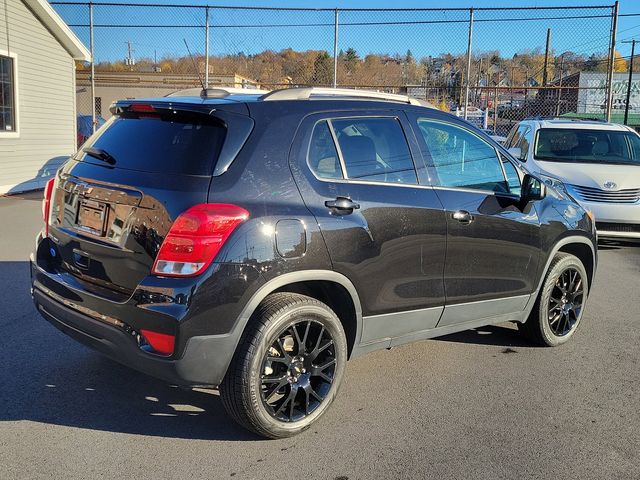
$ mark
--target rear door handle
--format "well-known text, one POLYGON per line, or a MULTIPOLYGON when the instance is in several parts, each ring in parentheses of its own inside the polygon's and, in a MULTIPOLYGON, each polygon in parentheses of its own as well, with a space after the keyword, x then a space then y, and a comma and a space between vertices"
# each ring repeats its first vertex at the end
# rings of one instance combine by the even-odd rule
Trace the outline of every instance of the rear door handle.
POLYGON ((348 197, 338 197, 334 200, 325 201, 325 206, 339 214, 349 214, 353 212, 353 210, 361 208, 359 204, 354 202, 348 197))
POLYGON ((468 211, 462 210, 458 210, 452 214, 452 218, 460 223, 465 224, 470 224, 474 219, 473 215, 471 215, 468 211))

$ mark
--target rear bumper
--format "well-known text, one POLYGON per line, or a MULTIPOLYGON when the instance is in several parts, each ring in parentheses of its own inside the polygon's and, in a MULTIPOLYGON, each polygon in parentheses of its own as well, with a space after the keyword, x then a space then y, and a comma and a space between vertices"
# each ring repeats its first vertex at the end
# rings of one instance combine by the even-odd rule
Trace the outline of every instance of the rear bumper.
POLYGON ((232 335, 216 335, 191 337, 188 341, 181 358, 177 359, 169 359, 148 353, 140 349, 135 336, 121 328, 93 318, 58 302, 37 288, 33 288, 33 298, 36 308, 44 318, 67 335, 118 362, 137 370, 176 385, 189 386, 218 386, 223 378, 234 351, 237 339, 232 335))
POLYGON ((237 322, 240 312, 264 281, 253 265, 213 263, 206 273, 196 278, 146 277, 126 300, 114 299, 111 291, 95 285, 89 285, 60 267, 51 253, 49 240, 38 235, 36 242, 36 250, 31 257, 31 284, 34 303, 43 317, 63 332, 84 344, 127 366, 177 385, 190 386, 219 386, 232 359, 242 331, 237 322), (176 339, 174 354, 170 357, 163 357, 143 350, 139 347, 137 332, 143 329, 173 335, 176 339))

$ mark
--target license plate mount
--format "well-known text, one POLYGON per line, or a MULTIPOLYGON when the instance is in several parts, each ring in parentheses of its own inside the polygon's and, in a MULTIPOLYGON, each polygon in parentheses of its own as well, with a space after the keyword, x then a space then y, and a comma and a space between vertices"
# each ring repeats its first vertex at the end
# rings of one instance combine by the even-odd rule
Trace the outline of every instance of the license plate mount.
POLYGON ((76 225, 79 230, 86 232, 99 237, 103 237, 105 233, 105 227, 107 215, 107 205, 98 201, 87 199, 81 199, 79 203, 76 225))

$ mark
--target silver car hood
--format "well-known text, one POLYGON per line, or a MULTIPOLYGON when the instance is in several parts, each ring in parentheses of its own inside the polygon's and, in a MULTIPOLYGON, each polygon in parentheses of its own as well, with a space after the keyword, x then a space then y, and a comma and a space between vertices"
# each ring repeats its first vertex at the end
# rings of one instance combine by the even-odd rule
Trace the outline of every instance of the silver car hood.
POLYGON ((575 185, 585 186, 614 191, 623 189, 640 188, 640 165, 628 165, 585 163, 561 162, 553 162, 536 160, 539 173, 557 178, 564 183, 575 185))

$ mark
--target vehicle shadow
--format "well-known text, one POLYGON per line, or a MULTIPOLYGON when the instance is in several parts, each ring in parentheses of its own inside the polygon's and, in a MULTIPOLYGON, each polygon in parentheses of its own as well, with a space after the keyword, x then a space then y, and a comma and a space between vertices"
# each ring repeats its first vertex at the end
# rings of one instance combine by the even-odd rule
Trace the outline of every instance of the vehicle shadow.
POLYGON ((510 347, 537 347, 532 343, 525 336, 518 331, 516 325, 510 325, 506 326, 500 325, 490 325, 436 338, 432 340, 471 344, 510 347))
POLYGON ((0 311, 7 312, 0 321, 3 333, 0 343, 5 361, 0 374, 0 405, 0 422, 24 420, 89 429, 175 438, 235 441, 259 440, 259 438, 238 426, 226 414, 216 391, 202 389, 184 390, 127 368, 73 341, 44 320, 33 307, 29 293, 28 262, 0 262, 0 311))
POLYGON ((19 194, 25 192, 42 189, 49 179, 53 178, 57 170, 63 163, 69 159, 68 155, 64 156, 58 156, 48 159, 37 171, 32 178, 13 186, 6 194, 11 195, 19 194))

